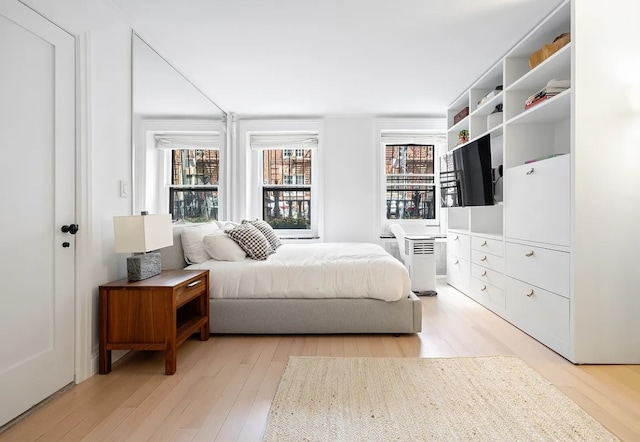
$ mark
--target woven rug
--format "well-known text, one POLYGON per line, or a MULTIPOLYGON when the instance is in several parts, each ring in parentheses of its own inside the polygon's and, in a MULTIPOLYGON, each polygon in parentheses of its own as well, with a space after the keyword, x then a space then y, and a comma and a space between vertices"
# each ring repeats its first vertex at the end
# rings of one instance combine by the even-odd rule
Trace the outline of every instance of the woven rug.
POLYGON ((520 359, 513 356, 491 357, 443 358, 434 359, 416 358, 375 358, 291 357, 282 377, 268 416, 264 442, 302 441, 603 441, 618 440, 569 398, 520 359))

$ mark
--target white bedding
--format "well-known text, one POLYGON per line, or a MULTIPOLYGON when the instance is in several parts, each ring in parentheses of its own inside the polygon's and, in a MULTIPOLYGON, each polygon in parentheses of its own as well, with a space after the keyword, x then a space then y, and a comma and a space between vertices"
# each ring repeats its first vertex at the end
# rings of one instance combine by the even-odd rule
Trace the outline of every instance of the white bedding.
POLYGON ((410 292, 410 282, 408 273, 404 265, 388 253, 380 245, 365 243, 314 243, 310 244, 284 244, 264 262, 248 259, 234 262, 210 260, 200 264, 189 265, 187 269, 210 269, 211 298, 373 298, 388 301, 395 301, 408 296, 410 292))

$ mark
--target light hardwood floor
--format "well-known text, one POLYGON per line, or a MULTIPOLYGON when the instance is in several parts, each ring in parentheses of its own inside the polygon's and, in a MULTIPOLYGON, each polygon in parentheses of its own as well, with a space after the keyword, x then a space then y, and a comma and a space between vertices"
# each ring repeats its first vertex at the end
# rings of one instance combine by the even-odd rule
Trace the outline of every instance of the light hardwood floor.
POLYGON ((281 336, 212 336, 208 342, 189 340, 178 349, 178 369, 174 376, 164 376, 164 357, 159 352, 132 352, 116 363, 110 375, 97 375, 63 392, 0 434, 0 441, 28 440, 109 441, 162 441, 259 441, 262 435, 270 405, 289 355, 353 356, 444 357, 490 355, 517 355, 553 383, 622 440, 640 442, 640 366, 575 366, 473 301, 446 285, 439 284, 437 297, 423 297, 423 330, 420 334, 395 337, 371 335, 281 336))

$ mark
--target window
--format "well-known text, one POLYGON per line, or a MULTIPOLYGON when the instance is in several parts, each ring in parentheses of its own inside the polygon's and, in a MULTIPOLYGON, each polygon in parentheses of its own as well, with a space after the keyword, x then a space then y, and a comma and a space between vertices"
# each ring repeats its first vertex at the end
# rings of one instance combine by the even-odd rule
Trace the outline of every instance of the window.
POLYGON ((321 163, 323 121, 319 119, 245 120, 238 122, 238 158, 245 161, 245 166, 240 173, 244 173, 243 179, 239 180, 238 195, 243 198, 244 205, 237 205, 237 212, 240 218, 254 219, 258 218, 270 223, 281 237, 293 240, 300 239, 318 239, 322 234, 322 176, 321 163))
POLYGON ((246 144, 248 157, 246 181, 248 185, 246 197, 247 204, 245 218, 260 218, 266 221, 283 237, 308 239, 319 237, 321 229, 321 206, 319 147, 322 122, 317 120, 265 120, 240 122, 241 139, 246 144))
POLYGON ((275 229, 311 229, 312 167, 312 149, 295 149, 295 156, 291 155, 293 149, 277 149, 269 148, 262 151, 262 218, 266 221, 275 229))
POLYGON ((179 133, 175 132, 155 135, 155 146, 159 154, 158 166, 160 171, 158 176, 161 187, 165 193, 157 196, 159 213, 171 213, 173 222, 186 223, 199 223, 218 219, 219 215, 220 199, 219 189, 222 169, 220 143, 221 138, 219 133, 213 132, 185 132, 179 133))
POLYGON ((396 144, 392 145, 385 145, 385 186, 386 220, 408 219, 436 220, 436 189, 434 163, 435 146, 418 144, 396 144))
POLYGON ((172 215, 173 221, 194 222, 204 222, 218 219, 218 194, 220 159, 218 150, 190 149, 171 149, 171 182, 169 188, 169 211, 172 215))

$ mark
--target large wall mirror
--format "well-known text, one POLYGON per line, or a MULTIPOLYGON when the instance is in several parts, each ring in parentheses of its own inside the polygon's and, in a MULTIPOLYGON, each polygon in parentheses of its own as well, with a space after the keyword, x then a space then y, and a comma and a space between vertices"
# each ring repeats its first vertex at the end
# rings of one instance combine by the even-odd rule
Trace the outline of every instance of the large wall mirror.
POLYGON ((221 159, 225 156, 226 133, 226 114, 142 39, 134 33, 132 37, 132 87, 133 145, 132 210, 134 214, 144 211, 151 213, 171 213, 175 222, 203 222, 220 217, 220 186, 224 173, 221 159))

